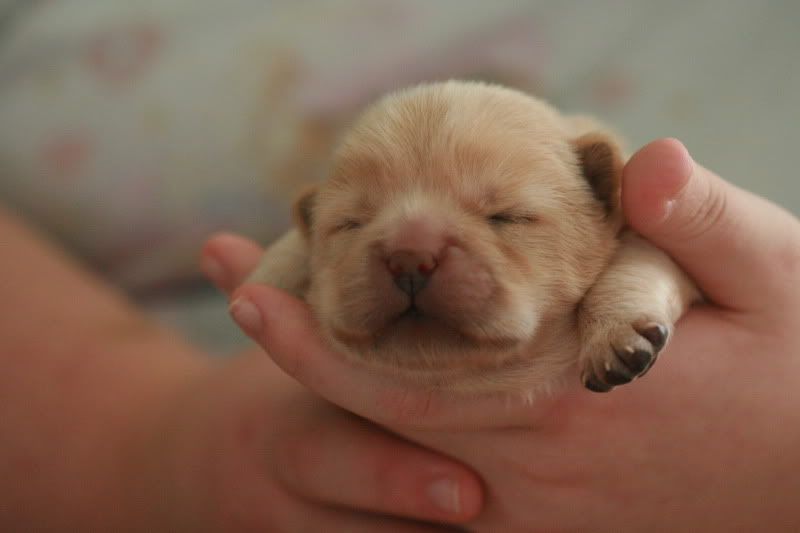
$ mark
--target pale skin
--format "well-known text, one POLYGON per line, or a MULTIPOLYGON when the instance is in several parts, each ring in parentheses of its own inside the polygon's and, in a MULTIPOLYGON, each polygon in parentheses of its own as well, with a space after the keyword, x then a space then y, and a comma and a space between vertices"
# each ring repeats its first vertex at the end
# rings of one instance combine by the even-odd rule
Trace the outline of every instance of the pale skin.
MULTIPOLYGON (((325 346, 316 333, 309 308, 285 293, 266 286, 244 285, 235 292, 232 313, 241 326, 286 371, 312 391, 345 408, 472 466, 486 481, 486 509, 469 527, 485 531, 584 531, 588 532, 693 531, 798 531, 800 525, 800 367, 800 221, 765 200, 729 184, 693 161, 680 142, 664 138, 641 149, 626 165, 623 180, 623 207, 630 226, 668 253, 696 282, 707 301, 685 315, 659 361, 646 377, 604 395, 585 391, 576 377, 566 389, 531 406, 489 398, 458 401, 448 394, 397 387, 348 362, 325 346)), ((222 237, 208 246, 225 243, 225 252, 215 256, 221 265, 241 264, 259 250, 231 237, 222 237)))
POLYGON ((424 532, 443 530, 474 517, 481 510, 482 494, 479 479, 460 463, 398 438, 306 392, 256 349, 222 361, 213 359, 172 332, 151 322, 123 297, 8 212, 0 209, 0 488, 0 531, 344 531, 424 532))

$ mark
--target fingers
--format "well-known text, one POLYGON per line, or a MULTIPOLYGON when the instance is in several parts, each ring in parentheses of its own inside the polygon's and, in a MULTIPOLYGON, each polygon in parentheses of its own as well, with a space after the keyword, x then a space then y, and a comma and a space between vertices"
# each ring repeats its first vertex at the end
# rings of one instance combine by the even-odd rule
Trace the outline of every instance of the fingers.
POLYGON ((252 339, 259 343, 283 370, 314 392, 334 403, 369 419, 394 428, 423 429, 471 429, 536 423, 557 398, 541 397, 532 406, 525 403, 521 397, 516 399, 503 395, 470 398, 470 402, 464 402, 457 394, 430 388, 416 388, 358 362, 345 359, 342 355, 330 349, 319 335, 309 309, 304 303, 275 288, 259 285, 245 285, 235 292, 231 309, 232 317, 252 339))
POLYGON ((263 249, 251 240, 232 234, 220 233, 212 236, 203 248, 200 261, 201 269, 206 276, 222 291, 227 295, 244 282, 247 277, 255 268, 263 253, 263 249))
POLYGON ((295 434, 285 437, 279 445, 276 460, 278 476, 291 491, 313 501, 376 513, 421 520, 448 523, 462 523, 476 516, 480 510, 482 502, 482 489, 477 477, 462 465, 393 436, 361 419, 332 410, 315 421, 314 427, 305 427, 295 434))
POLYGON ((623 170, 622 200, 627 219, 633 228, 672 256, 696 282, 707 297, 719 305, 739 310, 756 310, 774 304, 776 298, 785 294, 800 270, 800 223, 792 216, 774 204, 731 185, 693 161, 684 146, 674 139, 662 139, 649 144, 634 155, 623 170))

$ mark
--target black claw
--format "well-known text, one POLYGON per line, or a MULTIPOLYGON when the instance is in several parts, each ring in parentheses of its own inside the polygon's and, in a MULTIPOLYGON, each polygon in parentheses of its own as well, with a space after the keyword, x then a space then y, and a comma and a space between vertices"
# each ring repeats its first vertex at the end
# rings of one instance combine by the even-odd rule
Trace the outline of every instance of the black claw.
POLYGON ((635 377, 635 374, 632 374, 626 370, 617 370, 612 368, 612 369, 605 372, 604 381, 611 385, 620 385, 628 383, 635 377))
POLYGON ((642 377, 646 375, 653 367, 657 361, 658 357, 659 356, 655 355, 647 366, 639 375, 639 377, 642 377))
POLYGON ((618 357, 630 371, 637 375, 641 374, 651 363, 654 357, 653 353, 642 350, 634 350, 618 349, 614 348, 614 351, 618 357))
POLYGON ((650 323, 641 328, 636 331, 650 342, 655 352, 660 351, 666 343, 669 333, 668 328, 662 324, 656 323, 650 323))
POLYGON ((584 377, 583 383, 586 388, 591 391, 601 393, 605 392, 609 392, 613 387, 613 386, 603 383, 596 379, 596 377, 592 375, 584 377))

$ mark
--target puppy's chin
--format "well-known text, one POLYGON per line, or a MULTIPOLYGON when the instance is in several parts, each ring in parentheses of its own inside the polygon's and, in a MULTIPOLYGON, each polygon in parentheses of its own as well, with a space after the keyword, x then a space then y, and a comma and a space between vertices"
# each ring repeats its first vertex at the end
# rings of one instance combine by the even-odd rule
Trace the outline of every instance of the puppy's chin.
POLYGON ((456 326, 434 316, 422 314, 412 309, 402 313, 377 330, 369 332, 352 330, 345 327, 331 326, 327 328, 329 336, 339 348, 352 358, 389 374, 393 377, 404 376, 409 380, 424 385, 434 384, 451 385, 458 381, 515 363, 530 339, 510 336, 488 336, 456 326))

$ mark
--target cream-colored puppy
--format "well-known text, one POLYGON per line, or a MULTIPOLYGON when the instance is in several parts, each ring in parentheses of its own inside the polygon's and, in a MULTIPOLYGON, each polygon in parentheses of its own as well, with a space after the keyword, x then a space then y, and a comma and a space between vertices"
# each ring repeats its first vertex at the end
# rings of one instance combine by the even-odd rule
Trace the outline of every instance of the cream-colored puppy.
POLYGON ((562 116, 542 101, 513 90, 485 84, 453 81, 416 87, 388 95, 366 111, 342 140, 329 180, 301 196, 295 206, 296 227, 270 248, 251 280, 282 287, 308 300, 328 341, 355 360, 419 385, 475 392, 519 392, 528 395, 557 383, 577 361, 585 387, 603 392, 646 373, 665 344, 676 321, 697 294, 695 287, 667 256, 624 228, 620 205, 621 150, 615 138, 587 118, 562 116))

